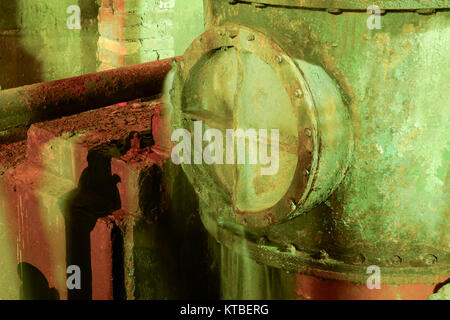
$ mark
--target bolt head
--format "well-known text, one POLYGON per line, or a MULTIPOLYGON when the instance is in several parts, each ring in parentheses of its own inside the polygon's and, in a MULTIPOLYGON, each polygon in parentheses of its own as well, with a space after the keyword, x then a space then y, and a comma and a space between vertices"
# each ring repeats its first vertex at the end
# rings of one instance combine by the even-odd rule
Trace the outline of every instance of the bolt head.
POLYGON ((424 256, 423 261, 426 263, 424 264, 430 265, 434 265, 437 261, 437 257, 435 255, 431 254, 428 254, 424 256))
POLYGON ((295 211, 297 209, 297 205, 294 200, 291 200, 290 203, 290 207, 291 211, 295 211))
POLYGON ((401 264, 403 260, 400 256, 396 255, 392 257, 390 261, 392 265, 399 265, 401 264))

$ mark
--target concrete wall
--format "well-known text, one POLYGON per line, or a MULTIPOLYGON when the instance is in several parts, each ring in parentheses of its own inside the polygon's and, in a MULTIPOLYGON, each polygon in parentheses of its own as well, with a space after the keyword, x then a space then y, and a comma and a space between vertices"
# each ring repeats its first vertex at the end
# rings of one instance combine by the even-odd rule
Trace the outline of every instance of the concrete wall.
POLYGON ((44 81, 48 81, 92 72, 96 71, 96 49, 98 36, 97 31, 97 16, 98 6, 94 0, 48 0, 44 1, 26 0, 9 0, 0 2, 0 86, 4 89, 44 81), (67 8, 71 5, 78 5, 81 10, 81 29, 68 29, 67 21, 71 14, 67 14, 67 8))
POLYGON ((43 81, 49 81, 93 72, 110 68, 146 62, 182 54, 196 36, 203 32, 203 0, 48 0, 44 1, 28 0, 5 0, 0 2, 0 88, 5 89, 43 81), (69 29, 67 23, 73 13, 66 13, 70 5, 79 5, 81 16, 81 29, 69 29))

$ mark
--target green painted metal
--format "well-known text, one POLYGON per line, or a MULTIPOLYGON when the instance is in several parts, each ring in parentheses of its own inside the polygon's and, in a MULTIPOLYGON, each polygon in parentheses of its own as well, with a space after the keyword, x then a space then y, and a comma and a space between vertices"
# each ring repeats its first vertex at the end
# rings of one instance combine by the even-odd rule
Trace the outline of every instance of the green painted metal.
MULTIPOLYGON (((190 131, 195 131, 193 120, 202 120, 205 126, 221 129, 225 137, 227 129, 264 129, 269 130, 276 129, 280 130, 279 161, 281 166, 274 175, 259 175, 264 164, 254 165, 239 164, 235 165, 185 165, 184 168, 192 182, 197 175, 205 178, 196 182, 198 192, 207 202, 216 201, 218 194, 203 192, 211 185, 221 185, 220 198, 234 208, 234 221, 243 225, 264 226, 282 222, 306 212, 327 198, 341 180, 347 167, 352 141, 348 110, 344 105, 335 84, 322 69, 299 60, 293 60, 274 42, 265 38, 263 34, 234 25, 225 27, 213 28, 196 40, 187 52, 177 78, 187 80, 174 86, 172 102, 182 110, 173 113, 174 127, 182 127, 187 122, 190 131)), ((228 218, 226 214, 217 213, 216 218, 228 218)), ((260 147, 269 142, 260 140, 260 147)))
MULTIPOLYGON (((339 140, 352 146, 350 162, 343 178, 333 177, 338 186, 314 203, 314 208, 300 206, 298 215, 284 215, 289 219, 265 224, 245 224, 237 219, 229 198, 223 193, 224 187, 216 183, 202 184, 212 177, 210 168, 184 168, 201 198, 203 223, 222 244, 268 265, 323 277, 365 283, 367 266, 374 264, 382 267, 384 280, 392 283, 431 282, 450 273, 449 181, 448 166, 450 155, 449 113, 450 85, 448 81, 450 42, 450 11, 443 10, 427 15, 407 11, 389 12, 381 17, 381 29, 367 28, 368 13, 346 12, 336 16, 325 11, 273 6, 255 6, 248 2, 205 1, 206 43, 212 47, 219 45, 220 32, 209 38, 208 31, 226 28, 226 37, 234 39, 233 26, 255 32, 255 47, 267 48, 272 40, 275 44, 267 52, 279 46, 296 65, 313 96, 327 91, 327 78, 336 85, 342 104, 349 114, 349 130, 339 140), (308 74, 308 66, 324 73, 314 80, 308 74)), ((185 55, 185 64, 181 63, 173 82, 172 103, 173 125, 189 128, 190 124, 179 117, 186 101, 202 101, 226 90, 227 80, 222 80, 223 87, 214 87, 206 71, 204 79, 197 75, 193 78, 209 90, 217 90, 196 100, 190 100, 193 89, 186 90, 187 79, 195 73, 183 73, 190 61, 200 61, 197 68, 209 63, 217 75, 233 81, 235 67, 224 62, 230 57, 217 58, 216 54, 206 54, 200 36, 185 55)), ((383 4, 403 6, 407 9, 449 7, 446 1, 379 1, 383 4)), ((347 166, 334 156, 325 159, 325 166, 347 166)), ((340 1, 314 1, 338 7, 340 1)), ((320 101, 315 101, 316 115, 320 119, 320 101)), ((268 78, 268 88, 277 82, 273 78, 268 78)), ((274 109, 265 117, 277 117, 274 109)), ((289 71, 283 71, 278 74, 281 80, 289 71)), ((342 123, 336 123, 335 130, 344 128, 342 123)), ((329 147, 336 153, 337 145, 329 147)), ((325 185, 318 183, 317 188, 325 185)))
POLYGON ((371 0, 253 0, 239 1, 221 0, 230 3, 248 3, 268 5, 310 9, 331 9, 354 10, 361 10, 365 11, 369 6, 376 5, 381 9, 388 10, 409 10, 433 8, 436 9, 447 9, 450 5, 448 0, 432 0, 428 1, 420 0, 380 0, 375 2, 371 0))

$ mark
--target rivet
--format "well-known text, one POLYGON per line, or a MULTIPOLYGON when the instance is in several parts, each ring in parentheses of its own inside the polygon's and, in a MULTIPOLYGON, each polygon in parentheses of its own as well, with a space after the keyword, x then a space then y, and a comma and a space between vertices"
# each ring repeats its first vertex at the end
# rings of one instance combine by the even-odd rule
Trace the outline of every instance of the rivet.
POLYGON ((258 245, 268 245, 269 243, 269 241, 267 237, 265 236, 261 236, 258 240, 258 245))
POLYGON ((322 250, 324 249, 320 250, 319 255, 319 259, 324 260, 324 259, 328 259, 329 258, 329 254, 324 250, 322 250))
POLYGON ((295 93, 295 96, 298 98, 302 97, 303 93, 301 89, 297 89, 295 93))
POLYGON ((394 255, 391 259, 391 261, 390 259, 391 264, 395 265, 399 265, 401 264, 403 260, 400 256, 396 255, 394 255))
POLYGON ((278 56, 277 55, 276 60, 278 63, 282 63, 283 61, 283 57, 282 56, 278 56))
POLYGON ((356 255, 353 259, 353 263, 355 264, 359 264, 364 263, 366 259, 364 255, 360 253, 361 254, 356 255))
POLYGON ((432 265, 436 263, 437 261, 437 256, 436 256, 432 254, 428 254, 424 256, 423 261, 428 265, 432 265))
POLYGON ((297 209, 297 205, 294 200, 290 200, 290 207, 291 211, 295 211, 297 209))
POLYGON ((297 250, 294 244, 290 244, 287 246, 288 252, 289 252, 294 255, 295 255, 297 250))
POLYGON ((232 31, 231 33, 230 31, 229 37, 232 39, 236 38, 238 34, 238 31, 232 31))
POLYGON ((255 36, 252 34, 250 34, 247 38, 248 41, 254 41, 255 40, 255 36))

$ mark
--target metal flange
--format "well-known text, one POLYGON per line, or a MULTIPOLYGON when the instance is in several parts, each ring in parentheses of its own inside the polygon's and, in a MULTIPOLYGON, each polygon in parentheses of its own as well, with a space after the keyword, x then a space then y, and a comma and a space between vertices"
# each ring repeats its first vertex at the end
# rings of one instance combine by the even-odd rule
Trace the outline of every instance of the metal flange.
POLYGON ((216 218, 223 218, 245 226, 266 226, 283 222, 307 211, 328 197, 342 178, 347 167, 352 141, 348 113, 333 82, 321 68, 292 58, 275 42, 259 32, 236 25, 227 25, 210 29, 195 40, 186 52, 173 80, 171 100, 172 110, 172 121, 174 128, 184 128, 191 132, 196 131, 192 122, 201 121, 208 127, 217 127, 222 130, 244 128, 277 128, 280 132, 280 151, 279 172, 273 176, 258 175, 254 166, 244 165, 205 165, 183 164, 183 168, 200 197, 213 206, 217 206, 216 218), (231 212, 219 208, 232 207, 231 212))

